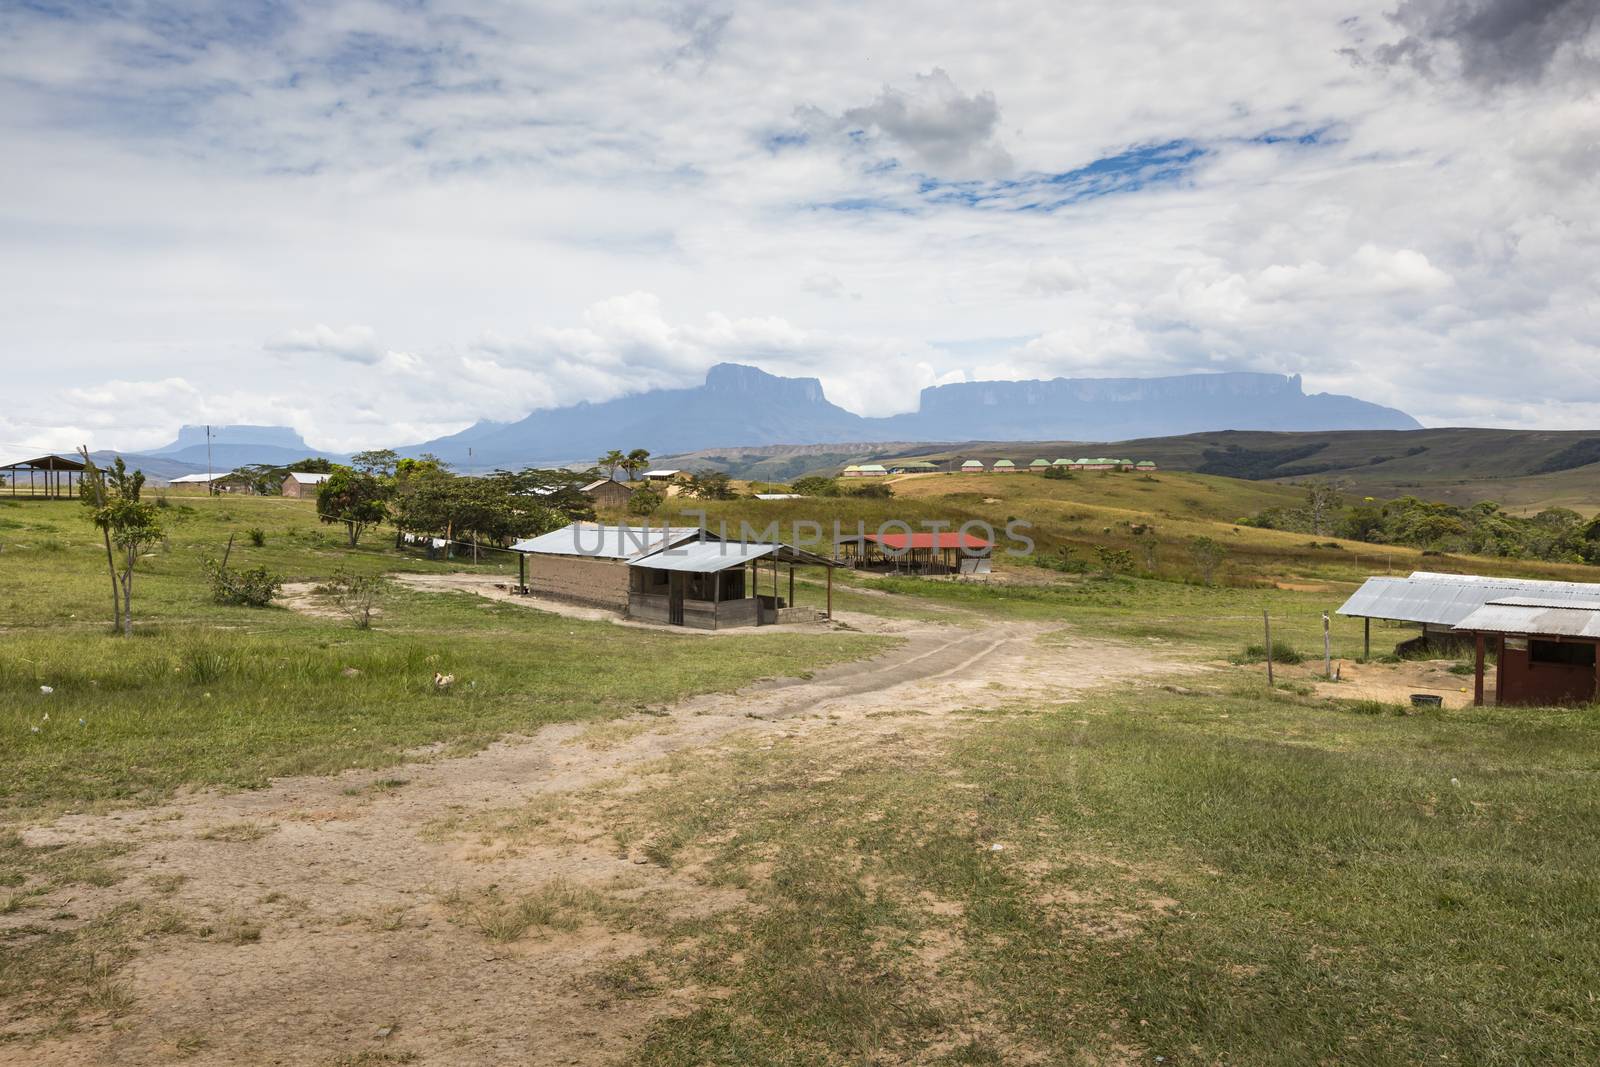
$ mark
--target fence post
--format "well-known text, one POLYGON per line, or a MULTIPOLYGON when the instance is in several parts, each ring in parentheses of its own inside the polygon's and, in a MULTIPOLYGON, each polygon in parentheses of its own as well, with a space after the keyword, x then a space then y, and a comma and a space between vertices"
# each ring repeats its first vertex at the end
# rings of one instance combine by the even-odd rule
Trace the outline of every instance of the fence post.
POLYGON ((1329 681, 1333 680, 1331 664, 1331 651, 1330 618, 1328 613, 1324 611, 1322 615, 1325 661, 1325 678, 1329 681))
POLYGON ((1273 649, 1271 635, 1269 609, 1264 608, 1263 613, 1265 636, 1265 644, 1267 679, 1270 688, 1274 685, 1273 666, 1273 649))

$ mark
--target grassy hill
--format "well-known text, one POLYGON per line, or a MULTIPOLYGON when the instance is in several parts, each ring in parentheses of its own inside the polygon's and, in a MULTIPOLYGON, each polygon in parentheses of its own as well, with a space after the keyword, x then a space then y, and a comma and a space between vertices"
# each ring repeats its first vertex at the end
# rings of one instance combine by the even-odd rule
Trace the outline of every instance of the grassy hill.
POLYGON ((1353 491, 1382 498, 1411 495, 1458 504, 1495 499, 1517 514, 1562 505, 1590 514, 1600 510, 1600 432, 1439 428, 1408 431, 1352 431, 1317 433, 1218 432, 1107 443, 1061 442, 984 443, 920 452, 917 457, 946 462, 1008 458, 1023 465, 1035 458, 1073 457, 1090 454, 1154 460, 1164 468, 1258 480, 1289 481, 1311 477, 1335 478, 1349 483, 1353 491))
POLYGON ((849 464, 914 457, 956 466, 963 460, 1008 458, 1024 466, 1033 459, 1101 455, 1154 460, 1164 468, 1260 481, 1292 481, 1315 476, 1347 481, 1354 492, 1383 498, 1410 495, 1462 505, 1492 499, 1521 515, 1554 505, 1590 514, 1600 512, 1600 431, 1532 431, 1471 428, 1437 428, 1407 431, 1345 431, 1293 433, 1224 431, 1113 442, 1071 441, 829 445, 787 445, 711 450, 663 458, 661 464, 694 470, 716 469, 741 479, 782 482, 810 473, 832 473, 849 464))

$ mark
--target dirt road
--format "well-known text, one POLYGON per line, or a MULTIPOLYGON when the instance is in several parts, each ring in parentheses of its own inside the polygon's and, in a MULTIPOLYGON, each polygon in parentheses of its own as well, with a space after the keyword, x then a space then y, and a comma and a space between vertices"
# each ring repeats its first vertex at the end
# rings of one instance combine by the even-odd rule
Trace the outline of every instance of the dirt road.
POLYGON ((124 880, 109 888, 74 890, 73 911, 84 918, 129 901, 233 936, 176 934, 148 939, 124 971, 133 1006, 118 1020, 86 1020, 79 1031, 0 1047, 0 1061, 35 1064, 309 1064, 411 1062, 434 1064, 597 1063, 624 1057, 653 1019, 691 1006, 687 992, 644 998, 617 997, 595 979, 605 968, 651 947, 636 931, 596 923, 500 945, 462 918, 461 900, 535 889, 555 879, 684 914, 738 903, 684 875, 649 863, 609 834, 600 813, 636 788, 671 755, 715 760, 719 745, 779 736, 866 745, 915 716, 919 736, 968 727, 954 712, 1028 699, 1051 700, 1172 665, 1152 663, 1146 651, 1095 641, 1037 644, 1042 626, 991 622, 979 627, 878 621, 871 626, 906 638, 893 653, 794 680, 766 682, 736 694, 696 698, 657 715, 543 729, 536 736, 507 739, 469 758, 441 758, 380 773, 280 780, 261 791, 228 795, 201 793, 155 809, 67 818, 27 834, 28 842, 114 842, 136 846, 120 863, 124 880), (537 810, 543 798, 572 800, 550 805, 544 816, 557 822, 535 847, 514 847, 470 825, 475 814, 498 810, 537 810))

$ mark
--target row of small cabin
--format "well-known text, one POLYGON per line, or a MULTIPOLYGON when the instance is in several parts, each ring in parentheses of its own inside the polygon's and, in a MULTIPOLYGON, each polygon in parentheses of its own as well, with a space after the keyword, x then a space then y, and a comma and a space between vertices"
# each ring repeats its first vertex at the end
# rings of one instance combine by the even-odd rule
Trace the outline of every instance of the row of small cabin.
MULTIPOLYGON (((1155 461, 1105 458, 1050 459, 1038 458, 1021 467, 1009 459, 997 459, 991 467, 986 467, 982 460, 974 459, 965 460, 959 467, 959 473, 1040 473, 1050 469, 1154 472, 1159 469, 1155 461)), ((904 461, 887 464, 866 464, 845 466, 842 477, 878 477, 898 474, 931 473, 941 469, 937 464, 929 461, 904 461)))

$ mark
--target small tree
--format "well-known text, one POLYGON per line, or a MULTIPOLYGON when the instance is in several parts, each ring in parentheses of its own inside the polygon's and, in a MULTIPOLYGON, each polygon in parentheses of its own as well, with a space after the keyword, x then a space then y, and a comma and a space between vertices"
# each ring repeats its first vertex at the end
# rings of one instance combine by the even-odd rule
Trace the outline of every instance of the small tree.
POLYGON ((338 466, 319 489, 317 500, 319 517, 323 523, 345 523, 350 547, 357 546, 361 534, 367 526, 384 521, 388 516, 387 500, 388 488, 373 475, 338 466))
POLYGON ((650 451, 643 449, 632 449, 619 465, 629 476, 630 480, 637 479, 639 473, 647 469, 649 465, 650 451))
POLYGON ((835 479, 819 475, 809 475, 795 479, 790 486, 791 491, 802 496, 815 497, 836 497, 840 495, 841 491, 838 483, 835 479))
POLYGON ((372 615, 387 585, 379 575, 355 575, 339 570, 322 589, 339 610, 349 617, 358 629, 370 629, 372 615))
POLYGON ((1134 528, 1135 543, 1140 547, 1146 571, 1154 573, 1157 567, 1159 548, 1159 541, 1151 527, 1144 526, 1134 528))
POLYGON ((735 495, 731 483, 730 477, 725 471, 705 470, 691 476, 685 491, 687 495, 700 499, 719 500, 733 499, 735 495))
POLYGON ((379 478, 389 478, 393 476, 400 459, 398 453, 390 449, 376 449, 354 453, 351 458, 351 464, 356 470, 373 475, 379 478))
POLYGON ((1190 540, 1188 547, 1191 558, 1200 574, 1204 584, 1211 585, 1214 575, 1227 553, 1226 546, 1206 536, 1196 536, 1190 540))
POLYGON ((120 455, 108 471, 101 472, 89 457, 86 448, 79 448, 85 466, 81 501, 90 509, 90 519, 103 533, 114 596, 114 624, 126 636, 132 636, 131 599, 135 566, 142 551, 160 540, 162 533, 158 510, 154 505, 141 500, 140 495, 145 479, 141 470, 128 471, 120 455), (122 562, 119 570, 115 550, 121 550, 122 562))
POLYGON ((1312 533, 1318 535, 1325 533, 1333 515, 1342 506, 1343 500, 1342 488, 1338 483, 1330 481, 1312 481, 1305 483, 1306 504, 1312 533))
POLYGON ((1106 546, 1096 546, 1096 552, 1100 565, 1099 576, 1108 579, 1127 572, 1132 569, 1133 562, 1131 554, 1127 550, 1113 548, 1106 546))
POLYGON ((652 487, 645 486, 634 491, 628 501, 628 512, 633 515, 644 516, 651 515, 661 506, 664 501, 662 494, 652 487))
POLYGON ((597 459, 597 466, 606 469, 608 478, 614 479, 617 470, 623 467, 627 460, 627 456, 619 450, 613 448, 597 459))

